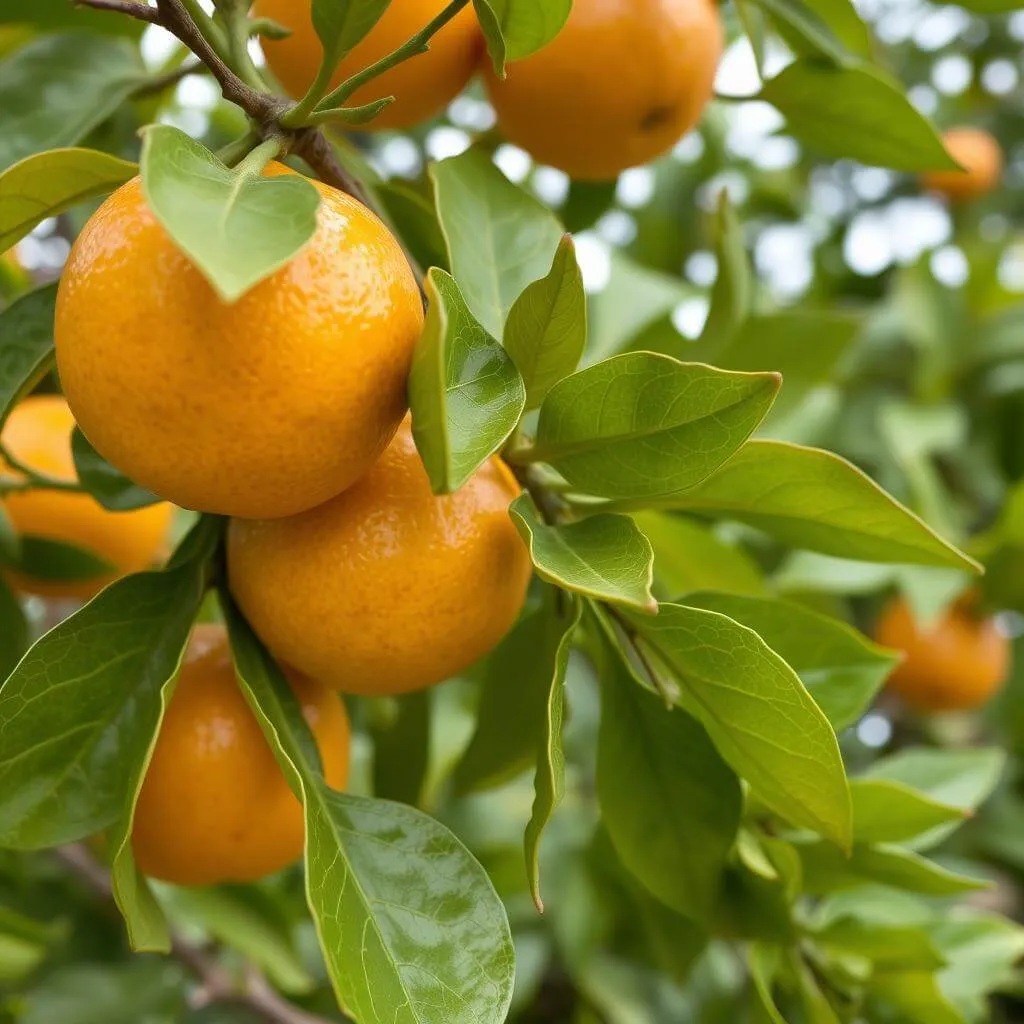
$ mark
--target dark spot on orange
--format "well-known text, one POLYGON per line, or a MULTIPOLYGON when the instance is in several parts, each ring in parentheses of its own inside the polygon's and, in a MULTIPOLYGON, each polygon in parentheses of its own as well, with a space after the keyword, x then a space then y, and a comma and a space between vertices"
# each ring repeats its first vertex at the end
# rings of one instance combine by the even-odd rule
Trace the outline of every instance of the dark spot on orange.
POLYGON ((670 105, 662 105, 650 109, 644 116, 640 123, 642 131, 651 131, 660 127, 670 121, 673 117, 675 113, 675 108, 670 105))

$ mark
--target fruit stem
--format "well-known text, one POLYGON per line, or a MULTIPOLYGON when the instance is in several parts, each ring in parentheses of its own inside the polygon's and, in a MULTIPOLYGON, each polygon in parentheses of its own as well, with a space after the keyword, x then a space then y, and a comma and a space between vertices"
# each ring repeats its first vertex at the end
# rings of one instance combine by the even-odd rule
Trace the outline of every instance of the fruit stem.
POLYGON ((0 494, 32 490, 47 490, 77 493, 85 493, 85 489, 76 481, 68 481, 49 476, 38 472, 19 460, 4 446, 0 444, 0 457, 9 469, 21 475, 25 479, 14 481, 0 478, 0 494))
POLYGON ((139 20, 158 25, 162 23, 161 15, 157 10, 138 0, 74 0, 76 5, 88 7, 98 10, 122 13, 139 20))
POLYGON ((235 170, 239 176, 259 176, 268 164, 280 154, 283 148, 283 140, 279 138, 269 138, 254 148, 236 165, 235 170))

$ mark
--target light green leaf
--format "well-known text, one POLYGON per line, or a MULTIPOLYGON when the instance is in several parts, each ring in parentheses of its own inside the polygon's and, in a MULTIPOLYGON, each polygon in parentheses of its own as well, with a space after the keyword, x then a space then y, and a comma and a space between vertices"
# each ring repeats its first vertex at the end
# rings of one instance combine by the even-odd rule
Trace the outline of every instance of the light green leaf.
POLYGON ((700 485, 650 504, 735 519, 769 533, 784 543, 841 557, 871 561, 950 566, 978 571, 974 561, 934 533, 923 521, 892 498, 857 467, 831 452, 775 441, 751 440, 718 471, 700 485))
POLYGON ((562 744, 565 715, 565 680, 574 634, 579 623, 582 610, 580 601, 573 599, 567 614, 560 617, 559 624, 564 630, 558 644, 546 698, 534 782, 535 795, 530 818, 524 833, 524 852, 528 879, 533 900, 539 911, 543 914, 544 907, 540 890, 540 845, 544 830, 564 797, 565 787, 565 755, 562 744))
POLYGON ((761 1006, 769 1020, 774 1024, 788 1024, 776 1006, 773 993, 774 985, 779 969, 779 950, 757 943, 750 947, 748 954, 748 965, 752 981, 761 1006))
POLYGON ((102 506, 115 512, 128 511, 148 506, 161 501, 156 496, 135 484, 99 455, 77 426, 72 434, 72 451, 79 481, 102 506))
POLYGON ((542 578, 567 590, 650 613, 657 612, 657 604, 651 591, 653 575, 653 551, 649 542, 630 517, 617 515, 600 515, 562 526, 547 526, 540 517, 529 495, 524 493, 511 505, 510 514, 530 552, 535 567, 542 578))
POLYGON ((754 281, 749 259, 746 251, 741 224, 729 199, 727 190, 722 189, 719 198, 717 214, 717 239, 716 246, 718 273, 712 290, 709 314, 698 343, 702 351, 702 357, 718 366, 717 355, 729 345, 749 313, 753 295, 754 281))
POLYGON ((110 116, 145 79, 138 48, 129 41, 87 33, 38 36, 0 63, 0 171, 36 153, 74 145, 110 116))
POLYGON ((864 58, 872 59, 874 47, 868 26, 860 16, 852 0, 807 0, 807 4, 829 27, 832 32, 847 50, 864 58))
POLYGON ((333 68, 362 40, 367 36, 388 8, 391 0, 312 0, 311 11, 313 26, 322 44, 326 63, 333 68))
POLYGON ((550 272, 546 277, 529 285, 512 307, 505 327, 504 345, 526 383, 528 409, 536 408, 553 385, 576 369, 586 347, 587 335, 587 301, 571 235, 567 235, 559 246, 550 272))
POLYGON ((938 802, 901 783, 880 779, 859 779, 850 781, 854 812, 854 837, 857 842, 900 842, 912 839, 937 827, 951 823, 962 823, 967 814, 965 810, 938 802))
POLYGON ((867 958, 877 967, 886 970, 924 970, 933 971, 944 966, 946 961, 925 929, 921 927, 884 925, 863 921, 851 916, 844 916, 835 919, 814 935, 815 943, 828 949, 867 958))
POLYGON ((852 824, 849 793, 836 735, 794 671, 752 630, 717 612, 677 605, 663 605, 657 617, 628 616, 641 639, 672 672, 680 687, 679 704, 702 723, 722 756, 766 805, 791 823, 811 828, 844 847, 850 844, 852 824))
POLYGON ((541 49, 559 33, 570 15, 573 0, 474 0, 475 9, 486 39, 489 53, 497 73, 503 75, 505 62, 520 60, 541 49))
POLYGON ((324 782, 314 742, 294 694, 238 611, 228 602, 225 607, 236 667, 244 693, 291 785, 302 798, 306 817, 306 891, 331 981, 341 1008, 361 1024, 502 1024, 508 1011, 514 980, 514 952, 506 912, 485 872, 453 834, 433 819, 405 805, 333 792, 324 782))
POLYGON ((602 713, 598 746, 597 789, 604 825, 622 863, 647 890, 672 909, 692 919, 707 921, 715 902, 725 866, 739 826, 743 799, 737 778, 721 758, 702 727, 684 711, 667 709, 656 697, 639 686, 621 660, 619 651, 608 648, 602 661, 602 713))
POLYGON ((865 65, 842 68, 807 59, 799 59, 763 85, 760 98, 776 106, 786 119, 788 132, 827 157, 854 159, 866 164, 910 172, 956 168, 956 164, 946 151, 935 128, 908 100, 904 87, 865 65))
POLYGON ((470 149, 465 154, 431 165, 430 174, 434 186, 437 210, 448 249, 452 272, 473 315, 493 338, 501 338, 508 313, 528 284, 547 276, 564 233, 551 211, 539 201, 509 181, 482 150, 470 149))
POLYGON ((694 486, 716 470, 741 446, 769 410, 780 382, 775 374, 737 374, 640 351, 615 357, 570 375, 552 388, 541 407, 535 446, 523 458, 551 463, 573 486, 593 494, 614 498, 652 498, 694 486))
POLYGON ((719 612, 751 628, 796 671, 816 702, 837 731, 852 725, 866 709, 899 659, 898 655, 874 644, 846 624, 795 603, 771 598, 760 598, 709 592, 686 595, 686 604, 719 612))
POLYGON ((870 980, 869 990, 871 994, 899 1012, 901 1021, 905 1021, 909 1024, 967 1024, 966 1020, 944 996, 933 973, 918 971, 902 972, 883 972, 876 975, 870 980))
POLYGON ((53 334, 57 285, 51 284, 21 297, 0 313, 0 427, 4 423, 17 402, 32 390, 51 368, 54 362, 53 334))
POLYGON ((316 230, 319 195, 311 183, 299 174, 264 177, 244 162, 233 170, 226 167, 215 155, 181 131, 168 125, 151 125, 143 133, 141 172, 144 197, 152 212, 177 245, 200 270, 223 301, 230 304, 291 260, 311 240, 316 230))
POLYGON ((0 252, 4 252, 35 228, 43 219, 55 216, 90 198, 106 195, 131 178, 138 171, 135 164, 96 150, 65 148, 43 152, 27 157, 0 174, 0 252))
POLYGON ((380 702, 387 710, 382 707, 370 716, 370 730, 374 747, 373 770, 373 792, 376 797, 419 806, 430 763, 432 708, 432 691, 426 690, 394 698, 381 698, 380 702))
POLYGON ((466 306, 455 280, 439 268, 430 269, 425 284, 429 305, 424 331, 415 351, 409 386, 415 441, 435 494, 455 492, 510 437, 525 407, 526 393, 522 378, 504 350, 477 322, 466 306))
POLYGON ((823 59, 841 66, 849 62, 851 56, 826 22, 812 7, 798 0, 757 0, 763 10, 772 16, 783 38, 799 56, 823 59))

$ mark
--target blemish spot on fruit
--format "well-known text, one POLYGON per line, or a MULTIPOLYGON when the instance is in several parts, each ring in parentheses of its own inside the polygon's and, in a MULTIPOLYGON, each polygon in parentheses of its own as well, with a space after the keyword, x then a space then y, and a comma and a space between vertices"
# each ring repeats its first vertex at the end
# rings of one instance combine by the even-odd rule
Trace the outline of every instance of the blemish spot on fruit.
POLYGON ((674 113, 674 107, 667 105, 662 105, 649 109, 640 122, 641 129, 646 132, 655 130, 670 121, 674 113))

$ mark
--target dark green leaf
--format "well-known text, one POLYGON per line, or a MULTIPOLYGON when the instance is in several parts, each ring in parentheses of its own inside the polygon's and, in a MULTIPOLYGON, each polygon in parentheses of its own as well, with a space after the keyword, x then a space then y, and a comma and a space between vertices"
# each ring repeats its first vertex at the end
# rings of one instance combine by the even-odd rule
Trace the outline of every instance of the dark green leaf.
POLYGON ((866 709, 900 657, 874 644, 846 624, 795 603, 771 598, 757 598, 719 593, 704 592, 686 596, 686 604, 723 613, 751 628, 796 671, 816 702, 837 731, 852 725, 866 709))
POLYGON ((551 269, 546 277, 529 285, 514 303, 505 326, 504 345, 527 385, 527 409, 536 408, 553 385, 576 369, 586 347, 587 335, 587 301, 571 235, 567 235, 559 246, 551 269))
POLYGON ((965 810, 940 803, 901 783, 880 779, 860 779, 851 781, 851 793, 854 811, 854 837, 857 842, 900 842, 912 839, 944 824, 962 822, 966 816, 965 810))
POLYGON ((61 35, 41 36, 22 47, 0 64, 0 171, 28 157, 45 150, 75 145, 93 129, 109 117, 145 79, 137 47, 125 40, 84 33, 70 33, 61 35))
POLYGON ((946 151, 933 125, 917 111, 906 96, 904 87, 867 66, 841 67, 802 58, 794 62, 763 86, 760 97, 777 107, 786 119, 789 132, 827 157, 853 159, 865 163, 909 172, 957 168, 946 151))
POLYGON ((437 211, 447 244, 451 269, 471 312, 492 337, 501 339, 508 313, 527 285, 547 275, 564 232, 551 211, 536 199, 506 179, 486 153, 474 148, 459 156, 431 165, 430 175, 434 185, 437 211))
POLYGON ((57 285, 43 287, 20 298, 0 314, 0 427, 5 422, 12 409, 23 396, 29 393, 50 369, 54 361, 53 333, 57 285))
POLYGON ((312 22, 323 47, 325 62, 333 68, 371 31, 389 6, 391 0, 312 0, 311 8, 312 22))
POLYGON ((735 519, 765 531, 787 544, 851 559, 945 566, 978 571, 974 561, 934 533, 923 521, 893 499, 857 467, 831 452, 781 442, 750 440, 721 470, 694 488, 660 500, 657 505, 735 519))
POLYGON ((615 203, 617 182, 604 182, 572 181, 569 188, 568 197, 558 212, 566 230, 573 233, 581 232, 592 227, 615 203))
POLYGON ((77 474, 80 482, 98 502, 106 508, 116 512, 128 511, 144 507, 158 502, 159 498, 135 484, 99 455, 77 426, 72 434, 72 450, 77 474))
POLYGON ((90 198, 106 195, 131 178, 138 171, 135 164, 96 150, 65 148, 44 152, 25 158, 0 174, 0 252, 6 251, 46 218, 55 216, 90 198))
POLYGON ((738 779, 721 758, 702 727, 684 711, 670 709, 634 681, 615 650, 607 650, 602 666, 603 694, 597 768, 597 788, 603 821, 620 859, 638 881, 667 906, 692 919, 706 920, 712 910, 725 866, 740 823, 742 797, 738 779))
POLYGON ((539 50, 558 34, 568 19, 573 0, 474 0, 475 9, 486 39, 490 56, 497 72, 503 75, 505 62, 520 60, 539 50))
POLYGON ((308 242, 316 230, 319 195, 311 183, 297 173, 264 178, 244 162, 232 171, 212 153, 178 129, 167 125, 152 125, 144 131, 141 164, 143 191, 151 211, 175 242, 203 274, 223 301, 230 303, 290 261, 308 242))
POLYGON ((373 774, 373 792, 377 797, 418 806, 422 797, 430 760, 431 691, 422 691, 397 698, 381 700, 388 705, 385 713, 379 713, 371 718, 371 733, 374 745, 373 774))
POLYGON ((6 582, 0 577, 0 680, 6 679, 29 647, 29 628, 24 612, 18 599, 6 582))
POLYGON ((59 540, 26 534, 20 537, 18 558, 10 565, 32 579, 49 582, 71 582, 92 580, 111 575, 116 570, 113 564, 87 550, 59 540))
POLYGON ((718 365, 717 356, 731 341, 748 315, 753 297, 753 275, 744 242, 741 224, 729 199, 727 189, 720 192, 717 216, 717 251, 718 273, 712 291, 709 315, 699 341, 703 353, 702 357, 718 365))
POLYGON ((769 410, 781 380, 774 374, 736 374, 641 351, 612 358, 571 375, 553 387, 541 407, 536 444, 525 457, 550 463, 576 487, 593 494, 615 498, 651 498, 694 486, 716 470, 741 446, 769 410))
POLYGON ((888 970, 936 970, 944 965, 946 961, 925 929, 911 926, 890 926, 865 922, 853 917, 839 917, 814 935, 815 942, 828 949, 865 957, 878 967, 888 970))
POLYGON ((653 553, 650 543, 630 517, 617 515, 599 515, 562 526, 547 526, 541 518, 528 494, 523 494, 511 505, 510 514, 524 541, 528 545, 535 567, 542 578, 567 590, 650 613, 657 612, 657 603, 652 595, 653 553))
POLYGON ((426 289, 429 305, 424 332, 416 348, 409 383, 415 441, 435 494, 451 493, 461 487, 486 460, 500 448, 514 430, 525 407, 526 393, 522 378, 501 346, 480 326, 466 306, 456 282, 442 270, 434 268, 427 274, 426 289))
POLYGON ((244 692, 293 788, 301 795, 305 809, 307 895, 328 969, 340 1006, 358 1021, 398 1024, 502 1024, 508 1011, 514 979, 514 951, 505 910, 482 867, 447 829, 422 813, 404 805, 338 793, 326 786, 315 752, 315 745, 293 692, 234 606, 225 606, 237 672, 244 692))
POLYGON ((400 181, 392 180, 376 184, 373 189, 375 195, 381 202, 398 235, 409 249, 422 268, 438 267, 449 270, 445 242, 435 210, 430 200, 409 184, 400 181))
POLYGON ((836 736, 829 723, 808 694, 796 673, 753 631, 720 613, 676 605, 662 605, 658 617, 629 616, 633 628, 669 669, 680 686, 679 705, 703 723, 720 754, 770 808, 794 824, 814 829, 842 846, 849 846, 852 825, 849 793, 836 736))

